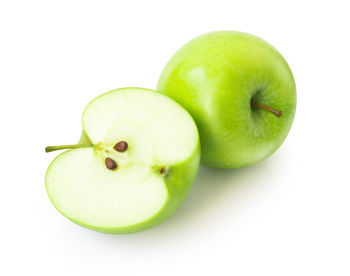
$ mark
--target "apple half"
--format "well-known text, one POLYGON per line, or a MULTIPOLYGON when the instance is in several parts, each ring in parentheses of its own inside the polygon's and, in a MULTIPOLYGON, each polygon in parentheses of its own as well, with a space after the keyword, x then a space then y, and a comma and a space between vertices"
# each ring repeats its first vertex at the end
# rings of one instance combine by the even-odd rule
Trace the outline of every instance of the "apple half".
POLYGON ((162 222, 176 210, 185 198, 197 174, 200 158, 200 148, 198 131, 192 117, 179 104, 167 97, 151 90, 139 88, 122 88, 101 95, 88 104, 82 116, 83 134, 78 145, 46 147, 47 152, 59 149, 72 148, 54 159, 46 173, 46 189, 49 197, 56 209, 72 221, 87 228, 108 233, 129 233, 143 230, 162 222))

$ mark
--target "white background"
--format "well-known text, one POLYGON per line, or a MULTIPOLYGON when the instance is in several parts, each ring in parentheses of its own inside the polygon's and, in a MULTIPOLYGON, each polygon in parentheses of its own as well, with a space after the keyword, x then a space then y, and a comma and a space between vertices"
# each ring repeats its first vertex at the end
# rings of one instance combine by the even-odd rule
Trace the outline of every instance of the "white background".
POLYGON ((0 194, 1 228, 0 233, 1 275, 278 275, 350 275, 350 151, 349 146, 350 70, 349 9, 346 5, 348 1, 178 1, 8 1, 0 1, 0 92, 1 152, 0 194), (194 37, 206 32, 223 29, 244 31, 260 36, 275 46, 287 60, 295 76, 298 95, 298 106, 295 121, 289 136, 279 151, 266 161, 248 168, 222 171, 201 167, 198 177, 187 199, 178 211, 164 223, 150 230, 130 235, 107 235, 88 230, 71 223, 56 211, 47 197, 44 186, 44 173, 56 153, 44 154, 45 145, 76 143, 81 133, 80 119, 82 110, 89 101, 99 94, 119 87, 132 86, 155 88, 160 72, 167 61, 178 48, 194 37))

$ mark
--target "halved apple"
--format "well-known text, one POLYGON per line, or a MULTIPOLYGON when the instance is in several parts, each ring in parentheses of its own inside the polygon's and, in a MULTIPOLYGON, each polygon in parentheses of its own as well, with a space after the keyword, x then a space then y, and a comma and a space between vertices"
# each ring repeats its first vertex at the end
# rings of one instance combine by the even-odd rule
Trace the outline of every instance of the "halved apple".
POLYGON ((129 233, 143 230, 162 222, 177 209, 187 194, 196 176, 199 164, 200 156, 199 136, 195 123, 191 117, 182 107, 172 100, 151 90, 139 88, 122 88, 103 94, 92 101, 85 109, 82 120, 83 128, 83 135, 79 145, 52 147, 46 147, 47 151, 68 148, 73 148, 61 154, 50 165, 46 174, 46 189, 50 199, 59 212, 76 223, 94 230, 110 233, 129 233))

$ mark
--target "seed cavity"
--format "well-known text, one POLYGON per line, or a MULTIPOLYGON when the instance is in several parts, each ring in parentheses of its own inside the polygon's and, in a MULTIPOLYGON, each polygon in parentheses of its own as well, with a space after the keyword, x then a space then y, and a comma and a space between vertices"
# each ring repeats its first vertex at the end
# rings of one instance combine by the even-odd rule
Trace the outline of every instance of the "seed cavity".
POLYGON ((121 141, 119 142, 113 147, 116 151, 121 152, 122 152, 126 151, 128 147, 128 143, 125 141, 121 141))
POLYGON ((105 161, 106 167, 111 170, 115 170, 117 167, 117 163, 112 159, 108 157, 105 159, 105 161))

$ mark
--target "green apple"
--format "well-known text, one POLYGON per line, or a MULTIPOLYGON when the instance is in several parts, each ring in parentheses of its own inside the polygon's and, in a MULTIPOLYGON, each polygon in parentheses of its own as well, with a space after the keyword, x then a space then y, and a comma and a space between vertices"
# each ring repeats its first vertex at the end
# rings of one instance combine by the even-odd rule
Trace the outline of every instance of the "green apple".
POLYGON ((247 166, 258 162, 266 158, 279 148, 288 134, 292 124, 296 107, 296 89, 292 73, 287 63, 278 51, 265 41, 255 36, 241 32, 227 31, 218 31, 199 36, 186 44, 170 59, 160 77, 158 84, 158 90, 178 102, 189 111, 196 123, 199 131, 202 149, 202 161, 204 165, 221 168, 233 168, 247 166))
POLYGON ((177 209, 187 194, 196 176, 200 159, 200 148, 198 131, 192 117, 178 104, 169 98, 151 90, 139 88, 124 88, 109 92, 98 97, 88 104, 82 115, 83 134, 79 144, 64 146, 51 146, 46 148, 47 152, 59 149, 71 149, 57 156, 49 167, 46 174, 46 189, 49 197, 56 209, 68 218, 78 224, 94 230, 110 233, 129 233, 143 230, 162 222, 177 209))

